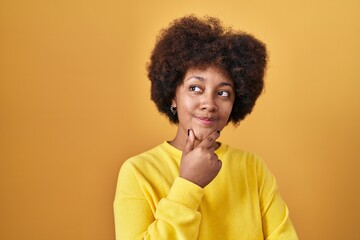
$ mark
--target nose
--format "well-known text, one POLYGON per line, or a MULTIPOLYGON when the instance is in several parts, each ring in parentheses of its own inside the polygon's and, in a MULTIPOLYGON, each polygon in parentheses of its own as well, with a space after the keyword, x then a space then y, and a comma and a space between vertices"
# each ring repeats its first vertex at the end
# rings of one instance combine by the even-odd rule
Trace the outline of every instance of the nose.
POLYGON ((206 110, 210 112, 213 112, 217 110, 217 105, 215 99, 215 98, 212 94, 208 93, 209 94, 204 94, 202 95, 201 104, 201 110, 206 110))

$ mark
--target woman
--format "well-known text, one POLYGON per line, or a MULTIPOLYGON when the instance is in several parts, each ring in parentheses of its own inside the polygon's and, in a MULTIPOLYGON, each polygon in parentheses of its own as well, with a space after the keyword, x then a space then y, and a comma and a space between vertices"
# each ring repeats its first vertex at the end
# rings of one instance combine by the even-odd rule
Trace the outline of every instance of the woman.
POLYGON ((163 143, 148 151, 127 160, 120 170, 114 205, 116 235, 117 239, 217 239, 298 239, 289 217, 287 207, 279 195, 275 179, 258 156, 231 147, 217 141, 223 128, 230 122, 239 123, 252 109, 263 88, 263 80, 267 59, 266 46, 251 35, 223 28, 219 20, 212 18, 198 19, 192 15, 176 20, 166 29, 162 31, 153 50, 148 68, 148 76, 151 81, 151 97, 160 112, 166 115, 172 123, 177 123, 178 129, 173 140, 163 143))

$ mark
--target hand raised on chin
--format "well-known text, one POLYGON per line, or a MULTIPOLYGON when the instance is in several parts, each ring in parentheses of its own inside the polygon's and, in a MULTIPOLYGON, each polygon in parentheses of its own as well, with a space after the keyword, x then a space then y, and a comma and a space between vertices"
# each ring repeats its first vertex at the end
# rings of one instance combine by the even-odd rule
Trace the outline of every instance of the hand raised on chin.
POLYGON ((195 136, 193 131, 189 130, 188 137, 184 148, 180 165, 180 177, 186 179, 203 188, 209 184, 217 175, 221 169, 222 163, 218 158, 218 157, 215 153, 215 141, 221 134, 217 131, 213 132, 200 142, 201 143, 194 148, 195 140, 195 136))

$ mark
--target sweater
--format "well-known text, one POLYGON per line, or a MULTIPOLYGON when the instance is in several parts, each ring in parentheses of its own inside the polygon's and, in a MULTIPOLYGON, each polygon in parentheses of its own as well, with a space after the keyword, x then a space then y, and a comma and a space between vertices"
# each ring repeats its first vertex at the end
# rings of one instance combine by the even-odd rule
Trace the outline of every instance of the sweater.
POLYGON ((178 176, 182 152, 168 143, 164 142, 152 149, 126 160, 120 169, 114 202, 114 210, 116 239, 157 239, 210 240, 233 239, 256 240, 261 239, 292 240, 298 239, 294 228, 290 220, 288 208, 279 194, 276 180, 267 168, 261 158, 254 154, 239 150, 223 144, 215 151, 222 163, 222 167, 215 179, 204 188, 178 176))

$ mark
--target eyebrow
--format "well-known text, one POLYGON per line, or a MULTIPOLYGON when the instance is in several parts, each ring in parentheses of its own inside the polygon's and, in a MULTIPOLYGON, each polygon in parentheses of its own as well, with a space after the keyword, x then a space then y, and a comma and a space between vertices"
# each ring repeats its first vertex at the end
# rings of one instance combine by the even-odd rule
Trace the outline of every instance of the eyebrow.
POLYGON ((194 78, 198 80, 203 81, 206 79, 204 78, 199 76, 193 75, 191 76, 187 79, 185 80, 187 81, 191 79, 192 78, 194 78))
MULTIPOLYGON (((186 81, 191 80, 189 79, 194 78, 200 81, 205 81, 206 79, 202 77, 194 75, 190 76, 190 77, 186 79, 186 81)), ((229 86, 234 89, 234 88, 233 84, 226 82, 222 82, 218 85, 221 86, 229 86)))

